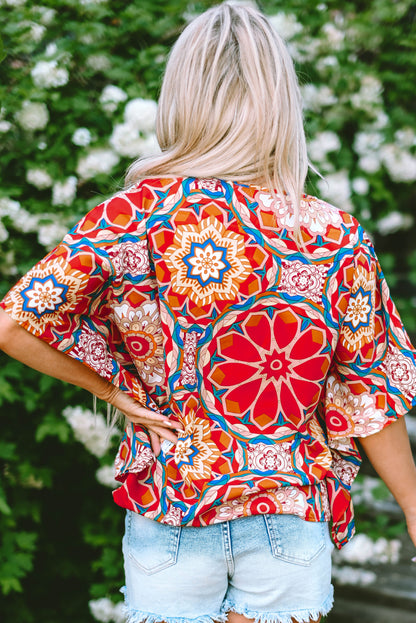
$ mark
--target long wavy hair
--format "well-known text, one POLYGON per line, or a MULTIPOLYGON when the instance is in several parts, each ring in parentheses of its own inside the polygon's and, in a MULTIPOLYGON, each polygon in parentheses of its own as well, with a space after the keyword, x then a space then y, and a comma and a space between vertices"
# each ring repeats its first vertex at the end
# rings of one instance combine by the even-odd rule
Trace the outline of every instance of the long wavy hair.
POLYGON ((144 177, 174 176, 211 177, 264 186, 293 205, 296 225, 295 230, 299 231, 299 208, 308 169, 308 163, 300 91, 293 63, 285 44, 262 13, 254 8, 224 3, 208 10, 193 20, 182 32, 171 51, 164 76, 158 107, 156 126, 157 137, 161 150, 160 154, 136 160, 127 170, 125 183, 128 188, 144 177))

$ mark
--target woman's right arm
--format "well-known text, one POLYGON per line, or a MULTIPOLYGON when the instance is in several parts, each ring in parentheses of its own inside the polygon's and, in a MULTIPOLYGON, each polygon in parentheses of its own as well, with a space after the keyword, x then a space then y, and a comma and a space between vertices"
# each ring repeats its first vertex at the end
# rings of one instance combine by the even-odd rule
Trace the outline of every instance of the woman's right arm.
POLYGON ((101 399, 111 404, 125 415, 134 423, 143 425, 148 429, 151 436, 152 445, 155 455, 159 454, 160 448, 160 437, 176 443, 177 439, 173 429, 181 429, 178 425, 172 422, 165 416, 150 410, 142 406, 129 395, 76 359, 50 346, 42 340, 36 337, 13 320, 0 308, 0 347, 6 354, 40 372, 85 389, 101 399))
POLYGON ((416 547, 416 467, 413 457, 404 417, 402 417, 379 432, 359 440, 368 458, 376 471, 387 486, 404 512, 410 537, 416 547))

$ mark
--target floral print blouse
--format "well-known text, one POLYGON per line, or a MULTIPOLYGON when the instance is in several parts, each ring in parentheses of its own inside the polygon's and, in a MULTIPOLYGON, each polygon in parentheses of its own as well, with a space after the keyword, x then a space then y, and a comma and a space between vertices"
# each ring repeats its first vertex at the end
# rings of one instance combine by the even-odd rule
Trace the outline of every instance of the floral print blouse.
POLYGON ((300 220, 305 242, 304 249, 293 242, 294 215, 289 201, 273 197, 266 189, 217 179, 150 178, 110 198, 89 212, 66 236, 59 245, 25 275, 0 303, 5 311, 30 332, 87 365, 143 403, 181 422, 184 428, 176 445, 164 440, 159 457, 154 456, 145 427, 128 424, 115 461, 119 487, 113 494, 116 504, 172 525, 203 526, 247 515, 270 513, 294 513, 309 521, 332 521, 332 537, 339 548, 353 535, 354 527, 350 488, 361 461, 354 439, 376 433, 408 411, 416 401, 416 357, 393 303, 371 243, 359 223, 352 216, 312 196, 302 196, 300 220))

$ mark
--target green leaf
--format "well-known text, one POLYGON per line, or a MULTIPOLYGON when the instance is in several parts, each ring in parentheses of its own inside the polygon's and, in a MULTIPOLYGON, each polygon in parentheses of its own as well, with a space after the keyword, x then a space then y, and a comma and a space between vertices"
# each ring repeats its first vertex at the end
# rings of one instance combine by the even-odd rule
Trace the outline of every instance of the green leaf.
POLYGON ((11 515, 12 511, 6 500, 6 495, 3 489, 0 486, 0 512, 4 515, 11 515))
POLYGON ((66 443, 68 440, 70 432, 70 428, 63 418, 58 418, 52 415, 47 415, 43 420, 41 424, 36 428, 35 438, 37 442, 43 441, 47 437, 58 437, 62 443, 66 443))
POLYGON ((15 458, 15 452, 17 445, 14 443, 3 441, 0 440, 0 458, 7 461, 12 459, 15 458))
POLYGON ((22 592, 22 586, 19 580, 15 577, 8 577, 4 578, 0 577, 0 584, 2 592, 5 596, 12 592, 22 592))
POLYGON ((4 48, 4 47, 3 41, 0 35, 0 63, 6 58, 7 54, 4 48))

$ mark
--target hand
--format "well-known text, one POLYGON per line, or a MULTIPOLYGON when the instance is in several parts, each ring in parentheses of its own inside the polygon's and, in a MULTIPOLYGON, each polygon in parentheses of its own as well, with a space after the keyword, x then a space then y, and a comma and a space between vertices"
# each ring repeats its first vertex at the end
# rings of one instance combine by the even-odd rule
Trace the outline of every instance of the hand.
POLYGON ((107 401, 127 417, 131 422, 145 426, 149 433, 151 445, 156 457, 159 455, 161 450, 161 440, 166 439, 176 444, 178 440, 177 434, 173 431, 179 430, 182 431, 184 427, 179 423, 173 422, 166 416, 144 407, 127 393, 109 383, 108 394, 99 396, 107 401))

